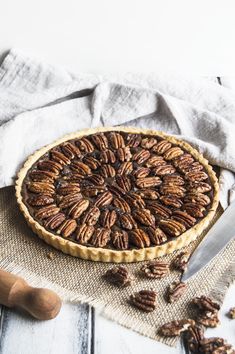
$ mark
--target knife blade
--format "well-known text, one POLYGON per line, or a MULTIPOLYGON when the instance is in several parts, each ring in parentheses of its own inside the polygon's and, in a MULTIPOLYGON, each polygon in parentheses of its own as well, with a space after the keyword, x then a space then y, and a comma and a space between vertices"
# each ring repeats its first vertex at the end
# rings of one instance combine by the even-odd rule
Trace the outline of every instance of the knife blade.
POLYGON ((223 250, 228 243, 235 235, 235 202, 233 202, 224 212, 217 222, 215 223, 206 235, 189 259, 188 266, 182 276, 181 281, 184 282, 193 276, 213 259, 219 252, 223 250))

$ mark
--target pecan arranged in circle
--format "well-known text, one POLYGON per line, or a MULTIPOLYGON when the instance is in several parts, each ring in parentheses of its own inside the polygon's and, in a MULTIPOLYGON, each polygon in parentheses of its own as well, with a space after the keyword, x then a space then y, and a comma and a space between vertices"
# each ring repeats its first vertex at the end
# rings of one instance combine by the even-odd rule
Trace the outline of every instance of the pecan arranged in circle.
POLYGON ((185 184, 185 182, 182 176, 175 174, 171 174, 173 175, 166 175, 163 177, 163 181, 165 185, 172 185, 181 186, 185 184))
POLYGON ((55 191, 55 188, 53 184, 48 182, 30 182, 27 184, 27 188, 30 192, 37 193, 42 193, 46 195, 53 195, 55 191))
POLYGON ((185 196, 184 201, 186 203, 192 203, 199 204, 203 206, 206 206, 210 204, 210 200, 209 196, 206 195, 202 193, 189 193, 185 196))
POLYGON ((103 165, 100 169, 100 174, 105 178, 114 177, 116 175, 116 171, 113 166, 109 165, 110 164, 107 164, 103 165))
POLYGON ((147 312, 151 312, 155 310, 157 303, 157 294, 155 291, 151 290, 142 290, 138 292, 132 295, 131 294, 130 300, 132 305, 143 311, 147 312))
POLYGON ((44 226, 47 227, 52 230, 56 229, 65 219, 65 214, 63 213, 57 213, 57 214, 50 216, 52 217, 47 218, 45 222, 44 221, 44 226))
POLYGON ((162 183, 160 178, 158 177, 147 177, 143 178, 138 178, 136 181, 136 185, 137 187, 142 189, 145 188, 154 187, 160 185, 162 183))
POLYGON ((128 233, 126 231, 122 230, 116 230, 111 233, 111 238, 112 242, 116 249, 123 250, 128 249, 129 245, 129 240, 128 233))
POLYGON ((204 206, 199 204, 196 204, 192 202, 188 202, 183 205, 183 209, 190 215, 198 218, 202 218, 204 215, 205 210, 206 210, 204 206))
POLYGON ((30 197, 27 199, 27 203, 32 206, 43 206, 51 204, 54 202, 54 198, 53 198, 50 196, 42 194, 38 194, 40 195, 34 195, 30 197))
POLYGON ((57 187, 57 193, 64 196, 70 194, 75 194, 80 192, 80 187, 78 183, 70 183, 59 187, 58 189, 57 187))
POLYGON ((142 266, 141 270, 144 275, 149 278, 160 279, 168 275, 169 273, 169 264, 168 262, 160 261, 152 261, 142 266))
POLYGON ((66 142, 61 145, 61 148, 65 156, 66 156, 71 160, 75 158, 79 158, 81 155, 81 153, 78 147, 73 144, 69 142, 66 142))
POLYGON ((166 151, 170 149, 172 145, 169 141, 165 140, 162 140, 157 143, 157 144, 153 146, 152 151, 160 155, 164 154, 166 151))
POLYGON ((140 195, 142 199, 153 200, 157 200, 159 198, 159 194, 156 190, 152 189, 138 189, 140 190, 136 190, 135 194, 136 193, 140 195))
POLYGON ((146 167, 140 167, 135 171, 134 176, 137 178, 142 178, 147 177, 150 173, 150 169, 146 167))
POLYGON ((60 235, 61 235, 66 238, 68 237, 76 230, 77 226, 77 222, 73 219, 66 219, 68 220, 64 220, 63 222, 57 230, 56 233, 60 235))
POLYGON ((93 144, 86 138, 84 137, 76 141, 76 145, 78 145, 78 146, 83 153, 90 153, 94 151, 94 147, 93 144))
POLYGON ((117 208, 121 210, 126 213, 130 213, 131 211, 131 209, 129 205, 126 201, 126 200, 121 197, 117 197, 113 199, 113 205, 117 208))
POLYGON ((65 209, 73 205, 82 199, 82 195, 79 193, 75 193, 77 194, 70 194, 62 197, 59 202, 59 206, 61 209, 65 209))
POLYGON ((70 163, 70 159, 67 157, 62 153, 56 150, 52 150, 51 152, 51 156, 52 160, 58 163, 63 166, 64 165, 69 165, 70 163))
POLYGON ((111 231, 109 229, 105 228, 97 228, 94 232, 89 242, 91 242, 89 243, 95 247, 105 247, 110 240, 110 235, 111 231))
POLYGON ((133 166, 132 162, 128 161, 126 161, 121 164, 120 165, 117 171, 117 174, 122 175, 129 175, 133 170, 133 166))
POLYGON ((164 157, 155 155, 152 156, 147 160, 145 164, 146 166, 151 168, 154 167, 159 167, 164 166, 168 163, 162 158, 164 157))
POLYGON ((105 278, 111 283, 119 287, 125 287, 131 285, 131 284, 134 279, 134 278, 129 272, 127 268, 123 266, 119 266, 115 267, 112 267, 114 268, 108 270, 105 274, 105 278))
POLYGON ((185 178, 190 181, 196 181, 198 182, 208 179, 208 175, 203 171, 196 172, 192 171, 185 173, 185 178))
POLYGON ((130 191, 132 187, 132 184, 130 178, 127 176, 126 176, 121 175, 116 177, 116 182, 118 185, 120 187, 126 192, 130 191))
POLYGON ((141 142, 141 147, 143 147, 145 149, 150 149, 155 145, 157 144, 157 139, 151 137, 149 138, 143 138, 141 142))
POLYGON ((79 241, 80 244, 87 244, 90 240, 93 234, 95 229, 93 225, 81 224, 83 225, 78 226, 75 233, 76 237, 76 240, 79 241))
POLYGON ((148 226, 154 225, 155 223, 155 217, 151 214, 150 210, 146 209, 136 209, 138 210, 134 210, 132 214, 135 219, 142 224, 148 226))
POLYGON ((180 210, 175 210, 173 213, 172 219, 173 219, 179 222, 185 226, 186 228, 190 228, 191 227, 196 223, 196 219, 187 213, 180 210))
POLYGON ((90 169, 95 170, 99 167, 100 167, 101 164, 100 163, 98 160, 91 156, 87 156, 85 157, 84 157, 83 161, 90 169))
POLYGON ((167 165, 166 163, 166 165, 155 167, 153 170, 154 175, 161 176, 163 176, 175 173, 175 168, 171 165, 167 165))
POLYGON ((60 212, 60 208, 58 208, 55 204, 51 204, 51 205, 44 206, 37 210, 34 215, 37 219, 42 220, 48 218, 57 214, 60 212))
POLYGON ((89 206, 89 200, 83 199, 82 199, 70 207, 68 211, 68 215, 75 219, 79 218, 83 213, 89 206))
POLYGON ((171 196, 178 198, 181 198, 185 196, 186 190, 184 187, 177 185, 169 185, 164 183, 164 184, 161 185, 160 190, 161 194, 171 196))
POLYGON ((169 220, 160 220, 159 225, 163 230, 164 231, 171 236, 176 237, 180 236, 182 233, 186 231, 186 229, 184 225, 177 221, 172 219, 167 219, 169 220))
POLYGON ((116 162, 116 158, 115 155, 113 151, 109 149, 105 150, 100 153, 100 162, 102 163, 109 164, 109 163, 113 164, 116 162))
POLYGON ((141 164, 145 162, 150 156, 150 152, 148 150, 144 149, 141 150, 137 152, 132 156, 132 160, 138 162, 136 163, 141 164))
POLYGON ((120 162, 129 161, 131 160, 132 154, 129 147, 127 147, 129 146, 117 149, 116 153, 117 157, 120 162))
POLYGON ((53 183, 56 178, 56 173, 52 172, 52 171, 34 170, 30 172, 29 175, 32 181, 41 182, 46 182, 53 183))
POLYGON ((137 228, 137 224, 130 213, 125 213, 127 214, 122 214, 120 217, 120 222, 122 227, 127 230, 131 230, 135 228, 137 228))
POLYGON ((143 248, 151 246, 150 245, 150 239, 149 237, 144 230, 140 229, 134 229, 129 232, 129 239, 130 243, 134 245, 139 248, 143 248))
POLYGON ((172 215, 172 211, 168 208, 167 207, 162 205, 158 202, 154 201, 149 201, 147 204, 148 207, 153 214, 160 218, 167 218, 171 216, 172 215))
POLYGON ((134 192, 129 193, 131 194, 127 194, 125 198, 126 200, 132 207, 137 208, 143 208, 145 207, 145 203, 141 196, 138 193, 134 192))
POLYGON ((147 233, 150 239, 152 244, 155 245, 159 245, 167 241, 167 237, 165 233, 159 228, 153 227, 148 227, 146 230, 147 233))
POLYGON ((91 170, 89 166, 84 163, 80 161, 75 161, 75 160, 71 163, 70 167, 71 169, 77 173, 78 173, 84 176, 89 175, 91 174, 91 170))
POLYGON ((173 207, 179 209, 183 204, 181 200, 173 196, 168 195, 164 195, 160 197, 161 202, 165 205, 168 206, 173 207))
POLYGON ((164 153, 164 159, 168 161, 176 158, 184 154, 183 150, 179 147, 173 147, 169 149, 164 153))
POLYGON ((208 183, 204 182, 190 181, 188 185, 188 190, 193 193, 206 193, 210 191, 211 191, 212 188, 211 187, 208 183))
POLYGON ((99 220, 101 225, 106 228, 111 228, 115 223, 117 218, 117 214, 115 210, 110 210, 106 209, 101 213, 100 220, 99 220))
POLYGON ((98 149, 99 150, 106 150, 108 147, 108 142, 107 138, 104 133, 98 133, 100 134, 95 134, 91 136, 91 138, 93 142, 96 146, 98 149))
POLYGON ((100 215, 100 209, 98 207, 94 206, 92 207, 85 212, 82 219, 82 224, 84 223, 88 225, 94 225, 98 222, 100 215))
POLYGON ((113 194, 108 191, 106 192, 105 192, 99 195, 96 200, 94 204, 94 206, 98 207, 98 208, 106 206, 111 204, 111 203, 113 199, 113 194))
POLYGON ((110 142, 114 150, 115 149, 121 148, 125 147, 125 143, 123 138, 121 134, 116 132, 111 132, 109 135, 110 142))
POLYGON ((135 148, 139 146, 142 140, 141 136, 138 134, 127 134, 127 139, 126 137, 127 142, 127 146, 135 148))
POLYGON ((44 171, 44 170, 53 172, 58 175, 61 169, 62 171, 63 167, 60 163, 59 163, 55 161, 51 160, 42 160, 44 161, 40 161, 37 166, 39 169, 44 171))

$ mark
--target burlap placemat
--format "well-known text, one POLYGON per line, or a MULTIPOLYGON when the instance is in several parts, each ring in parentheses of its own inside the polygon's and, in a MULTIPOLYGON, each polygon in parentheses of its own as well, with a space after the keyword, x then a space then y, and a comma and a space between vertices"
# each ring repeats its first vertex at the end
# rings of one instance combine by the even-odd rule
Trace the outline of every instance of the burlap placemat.
MULTIPOLYGON (((192 297, 200 295, 213 293, 213 295, 218 301, 222 301, 229 283, 234 279, 235 267, 233 261, 235 253, 235 241, 231 242, 222 253, 218 256, 193 279, 188 284, 187 294, 174 304, 167 304, 165 297, 167 286, 174 281, 179 279, 179 272, 173 271, 167 278, 160 280, 150 280, 141 278, 138 274, 140 268, 143 263, 127 264, 128 268, 136 275, 138 280, 130 287, 119 289, 105 282, 102 276, 112 265, 109 264, 85 261, 65 255, 42 242, 28 227, 17 206, 13 187, 8 187, 0 190, 0 267, 22 276, 34 286, 48 286, 56 291, 65 300, 76 302, 86 302, 100 309, 101 313, 113 320, 144 335, 171 345, 176 345, 177 339, 162 338, 157 335, 157 330, 159 326, 170 320, 184 318, 190 316, 189 302, 192 297), (129 295, 136 291, 150 288, 155 289, 158 294, 158 307, 154 312, 147 314, 131 307, 128 303, 129 295), (49 260, 48 252, 53 252, 54 258, 49 260)), ((190 245, 187 249, 193 250, 204 235, 201 235, 199 239, 190 245)), ((213 221, 215 221, 222 213, 220 207, 213 221)), ((172 260, 176 255, 165 256, 165 260, 172 260)))

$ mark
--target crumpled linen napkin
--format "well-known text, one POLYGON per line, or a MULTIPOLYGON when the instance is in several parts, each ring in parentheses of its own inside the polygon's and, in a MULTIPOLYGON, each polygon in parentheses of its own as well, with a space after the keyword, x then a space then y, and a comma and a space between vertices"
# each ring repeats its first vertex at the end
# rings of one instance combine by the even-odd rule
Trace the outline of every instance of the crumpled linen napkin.
POLYGON ((16 50, 12 49, 6 56, 0 67, 0 187, 13 184, 17 171, 28 156, 37 149, 68 133, 89 127, 121 125, 137 126, 143 128, 161 130, 180 137, 190 143, 200 151, 211 163, 220 167, 221 204, 225 208, 235 195, 235 92, 212 81, 201 78, 176 77, 152 74, 148 76, 144 75, 130 74, 119 76, 102 77, 97 75, 81 74, 72 74, 63 69, 42 63, 16 50))

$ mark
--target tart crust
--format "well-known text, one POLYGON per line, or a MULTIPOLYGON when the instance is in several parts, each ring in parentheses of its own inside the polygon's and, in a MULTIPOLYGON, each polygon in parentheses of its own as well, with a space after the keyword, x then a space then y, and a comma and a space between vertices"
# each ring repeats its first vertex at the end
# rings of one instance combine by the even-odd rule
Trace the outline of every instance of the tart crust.
POLYGON ((87 129, 66 135, 52 143, 38 150, 28 158, 18 175, 16 182, 16 192, 17 202, 28 224, 36 234, 48 244, 65 253, 77 257, 88 260, 119 263, 124 262, 135 262, 153 259, 171 253, 188 245, 197 238, 209 224, 215 214, 219 201, 219 187, 217 178, 212 168, 204 157, 195 149, 191 147, 191 145, 172 136, 167 135, 160 131, 142 129, 138 129, 133 127, 104 127, 92 129, 87 129), (89 247, 78 244, 49 232, 42 226, 31 216, 27 207, 24 203, 22 195, 22 185, 28 171, 35 162, 50 149, 68 140, 82 137, 86 135, 93 134, 99 132, 105 132, 108 131, 121 131, 129 133, 136 133, 150 135, 157 135, 181 147, 187 151, 198 161, 203 165, 209 177, 214 192, 211 206, 206 216, 194 226, 176 238, 161 245, 139 249, 123 250, 117 250, 102 248, 89 247))

